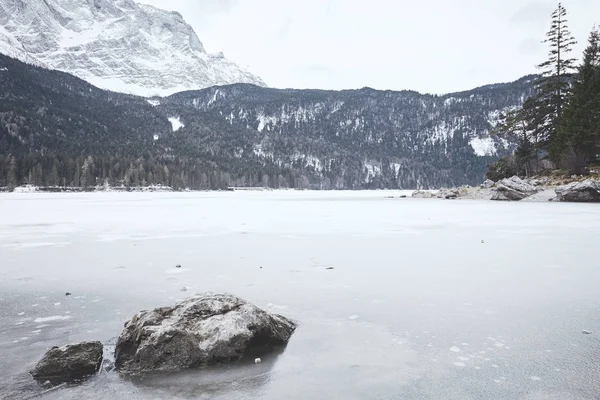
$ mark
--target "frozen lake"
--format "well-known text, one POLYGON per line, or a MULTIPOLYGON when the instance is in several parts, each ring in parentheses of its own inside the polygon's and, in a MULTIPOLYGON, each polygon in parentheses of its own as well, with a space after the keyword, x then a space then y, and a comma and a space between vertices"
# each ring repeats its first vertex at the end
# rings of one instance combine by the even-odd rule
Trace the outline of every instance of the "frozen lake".
POLYGON ((28 399, 43 392, 26 373, 50 346, 97 339, 111 347, 126 320, 137 311, 170 304, 198 291, 231 292, 271 312, 281 313, 302 323, 283 353, 264 355, 262 364, 241 364, 133 381, 105 372, 79 386, 41 394, 41 399, 305 399, 516 400, 597 400, 600 392, 600 207, 596 205, 545 203, 511 203, 385 198, 402 192, 279 192, 181 193, 0 194, 0 398, 28 399))

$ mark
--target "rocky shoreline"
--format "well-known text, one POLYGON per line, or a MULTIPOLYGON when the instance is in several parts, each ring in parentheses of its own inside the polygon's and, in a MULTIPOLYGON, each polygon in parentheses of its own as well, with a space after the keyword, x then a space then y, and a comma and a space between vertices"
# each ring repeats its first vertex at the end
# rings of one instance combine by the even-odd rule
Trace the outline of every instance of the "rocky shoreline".
POLYGON ((558 185, 549 178, 538 178, 524 179, 514 176, 495 182, 487 180, 478 187, 465 186, 457 188, 434 190, 417 190, 412 193, 412 198, 436 199, 452 200, 457 199, 536 202, 552 201, 567 202, 600 202, 600 183, 596 180, 591 178, 573 181, 565 184, 558 185))

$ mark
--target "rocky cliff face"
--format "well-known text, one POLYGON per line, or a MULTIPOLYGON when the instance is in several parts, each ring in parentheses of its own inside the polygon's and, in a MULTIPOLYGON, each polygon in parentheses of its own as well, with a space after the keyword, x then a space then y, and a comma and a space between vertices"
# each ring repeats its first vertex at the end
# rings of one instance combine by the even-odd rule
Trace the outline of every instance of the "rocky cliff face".
POLYGON ((264 85, 261 79, 240 68, 221 54, 209 55, 193 30, 178 13, 163 11, 147 5, 138 4, 131 0, 0 0, 0 52, 23 61, 71 73, 101 88, 144 96, 167 95, 180 91, 241 82, 264 85))

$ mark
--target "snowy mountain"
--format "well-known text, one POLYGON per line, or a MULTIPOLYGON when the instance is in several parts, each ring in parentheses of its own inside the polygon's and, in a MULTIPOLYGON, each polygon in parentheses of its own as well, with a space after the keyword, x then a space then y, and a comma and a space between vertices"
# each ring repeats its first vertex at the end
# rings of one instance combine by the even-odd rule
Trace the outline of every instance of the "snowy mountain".
POLYGON ((0 0, 0 53, 28 62, 73 74, 101 88, 144 96, 167 95, 181 91, 235 83, 251 83, 264 86, 264 82, 227 59, 221 54, 209 55, 193 30, 178 13, 165 11, 129 0, 0 0))

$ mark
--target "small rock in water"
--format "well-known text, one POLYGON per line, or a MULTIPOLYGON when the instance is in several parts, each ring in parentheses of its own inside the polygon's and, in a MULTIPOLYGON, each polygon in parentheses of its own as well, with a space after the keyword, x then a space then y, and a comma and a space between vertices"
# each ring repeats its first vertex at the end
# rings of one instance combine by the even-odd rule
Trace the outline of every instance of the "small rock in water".
POLYGON ((591 331, 583 330, 582 333, 588 335, 593 333, 591 331))
POLYGON ((254 364, 260 364, 262 362, 261 358, 255 358, 254 362, 256 363, 254 364))
POLYGON ((52 347, 30 372, 34 379, 40 382, 50 381, 53 385, 65 382, 73 382, 81 380, 86 377, 95 374, 100 368, 103 357, 103 345, 99 342, 83 342, 78 344, 61 347, 52 347))
POLYGON ((178 264, 177 263, 176 268, 181 268, 181 266, 182 265, 178 264))
POLYGON ((66 296, 71 296, 71 293, 70 292, 66 292, 65 295, 66 296))

